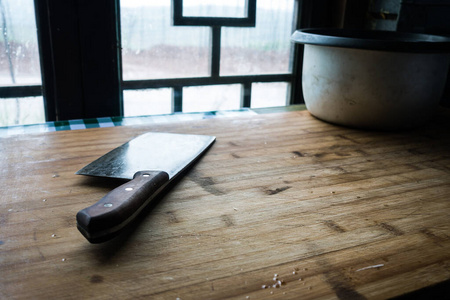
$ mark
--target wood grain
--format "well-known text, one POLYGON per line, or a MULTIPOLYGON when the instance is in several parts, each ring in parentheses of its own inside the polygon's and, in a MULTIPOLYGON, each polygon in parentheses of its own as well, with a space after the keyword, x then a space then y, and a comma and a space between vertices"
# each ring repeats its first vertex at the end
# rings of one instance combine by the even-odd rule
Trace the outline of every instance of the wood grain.
POLYGON ((16 136, 0 140, 0 180, 3 187, 0 204, 0 299, 307 299, 387 299, 450 280, 450 113, 444 110, 426 127, 406 132, 381 132, 350 129, 321 122, 304 111, 166 124, 91 129, 16 136), (74 175, 75 171, 107 152, 136 136, 149 131, 216 135, 218 140, 203 158, 150 210, 129 231, 102 246, 89 244, 76 228, 75 214, 81 209, 93 204, 123 182, 74 175))

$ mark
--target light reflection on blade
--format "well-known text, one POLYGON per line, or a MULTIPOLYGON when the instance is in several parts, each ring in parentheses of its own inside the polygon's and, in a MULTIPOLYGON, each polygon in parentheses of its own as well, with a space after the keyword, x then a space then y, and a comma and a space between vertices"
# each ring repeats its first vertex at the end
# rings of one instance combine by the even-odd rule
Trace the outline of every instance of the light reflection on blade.
POLYGON ((215 139, 216 137, 200 135, 194 135, 163 133, 155 133, 151 132, 142 135, 132 140, 113 150, 81 169, 75 174, 94 176, 128 179, 132 179, 134 174, 139 171, 149 170, 150 171, 164 171, 168 173, 170 178, 174 177, 207 149, 215 139))

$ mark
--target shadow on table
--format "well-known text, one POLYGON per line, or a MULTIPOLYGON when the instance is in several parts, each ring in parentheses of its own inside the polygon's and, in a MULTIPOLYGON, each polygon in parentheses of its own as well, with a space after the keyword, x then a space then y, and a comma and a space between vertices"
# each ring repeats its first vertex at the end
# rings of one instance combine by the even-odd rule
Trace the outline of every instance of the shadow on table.
MULTIPOLYGON (((91 252, 91 253, 99 263, 104 264, 108 263, 126 249, 129 242, 134 233, 140 226, 143 221, 147 218, 150 213, 163 199, 170 190, 177 184, 180 179, 184 177, 189 170, 186 170, 172 181, 168 185, 164 190, 157 195, 155 197, 138 215, 135 219, 118 232, 118 235, 107 241, 101 243, 91 244, 87 245, 87 251, 91 252)), ((91 177, 87 177, 85 182, 83 184, 107 189, 109 191, 121 185, 127 181, 107 178, 91 177)))

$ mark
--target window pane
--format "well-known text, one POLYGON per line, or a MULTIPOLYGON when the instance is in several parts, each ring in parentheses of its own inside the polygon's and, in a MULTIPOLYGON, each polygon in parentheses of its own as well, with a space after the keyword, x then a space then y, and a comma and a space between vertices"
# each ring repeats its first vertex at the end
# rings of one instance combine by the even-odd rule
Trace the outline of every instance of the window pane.
POLYGON ((209 86, 191 87, 183 88, 183 112, 198 112, 207 111, 230 110, 239 109, 240 105, 241 85, 237 84, 232 85, 219 85, 209 86))
POLYGON ((0 3, 0 86, 41 84, 39 57, 37 41, 37 34, 34 10, 34 4, 33 0, 2 0, 0 3))
POLYGON ((124 115, 127 116, 155 115, 156 114, 167 114, 172 113, 171 96, 171 89, 167 88, 160 89, 134 90, 124 90, 124 115))
POLYGON ((123 80, 193 77, 209 76, 209 69, 210 51, 209 47, 210 35, 210 27, 192 27, 172 26, 170 0, 162 1, 149 1, 121 0, 121 30, 122 40, 123 80))
POLYGON ((290 67, 289 62, 291 45, 290 38, 293 31, 294 0, 257 0, 256 28, 245 28, 223 27, 222 30, 221 69, 221 75, 240 75, 261 74, 290 73, 290 67))
POLYGON ((252 88, 251 105, 252 108, 271 107, 280 106, 286 106, 288 87, 288 83, 280 82, 273 83, 256 83, 252 84, 252 88))
POLYGON ((183 16, 208 17, 225 17, 240 18, 247 17, 246 10, 245 0, 229 0, 225 1, 211 0, 183 0, 183 16))
POLYGON ((44 123, 45 121, 44 106, 43 97, 28 97, 26 98, 14 98, 0 99, 0 126, 8 126, 20 124, 29 124, 44 123))

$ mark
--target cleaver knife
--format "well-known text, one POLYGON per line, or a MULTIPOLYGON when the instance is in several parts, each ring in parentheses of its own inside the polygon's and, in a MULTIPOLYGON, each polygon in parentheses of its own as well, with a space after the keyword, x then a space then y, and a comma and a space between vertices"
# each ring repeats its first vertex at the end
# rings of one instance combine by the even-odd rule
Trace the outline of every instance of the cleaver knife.
POLYGON ((118 235, 123 228, 136 218, 141 211, 162 191, 210 147, 215 140, 214 136, 163 133, 149 132, 139 136, 113 150, 79 170, 76 174, 83 175, 105 177, 121 179, 128 179, 129 181, 111 191, 95 204, 80 211, 76 214, 77 227, 84 237, 91 243, 100 243, 108 240, 118 235))

